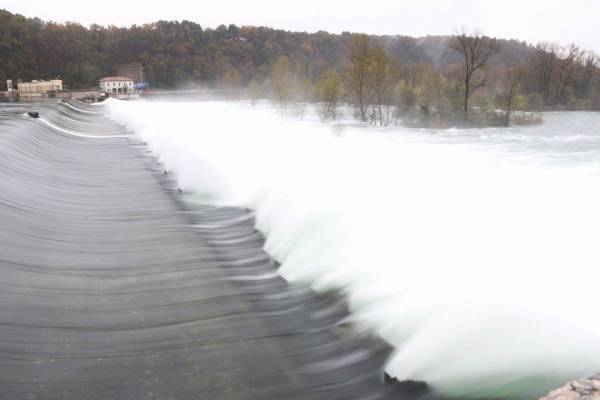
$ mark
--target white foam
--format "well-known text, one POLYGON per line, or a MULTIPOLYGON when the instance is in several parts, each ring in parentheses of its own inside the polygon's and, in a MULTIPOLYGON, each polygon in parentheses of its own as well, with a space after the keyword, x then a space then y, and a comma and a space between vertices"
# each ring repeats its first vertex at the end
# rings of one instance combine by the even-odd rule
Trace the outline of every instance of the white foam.
MULTIPOLYGON (((177 176, 181 187, 202 194, 212 203, 246 206, 256 211, 257 227, 267 235, 266 250, 281 263, 280 273, 291 281, 309 284, 318 290, 337 289, 348 295, 355 318, 366 327, 372 327, 397 348, 386 369, 394 377, 427 381, 434 389, 450 396, 532 398, 572 378, 587 376, 600 370, 600 319, 598 313, 600 202, 599 163, 559 162, 526 147, 518 153, 486 142, 487 133, 454 139, 460 132, 433 135, 425 130, 361 128, 349 123, 341 134, 330 125, 315 121, 285 121, 265 105, 253 108, 243 103, 201 102, 196 103, 130 102, 108 100, 113 117, 133 129, 177 176)), ((553 130, 552 124, 543 127, 518 129, 513 136, 525 136, 524 143, 531 139, 530 129, 553 130)), ((496 141, 503 141, 500 130, 492 132, 496 141)))

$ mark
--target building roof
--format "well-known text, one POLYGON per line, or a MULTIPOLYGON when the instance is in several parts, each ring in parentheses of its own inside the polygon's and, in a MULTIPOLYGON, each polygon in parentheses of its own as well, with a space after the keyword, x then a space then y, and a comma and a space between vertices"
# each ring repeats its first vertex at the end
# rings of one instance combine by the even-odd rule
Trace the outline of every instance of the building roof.
POLYGON ((125 77, 106 77, 102 79, 98 82, 105 82, 122 81, 133 81, 133 79, 125 77))

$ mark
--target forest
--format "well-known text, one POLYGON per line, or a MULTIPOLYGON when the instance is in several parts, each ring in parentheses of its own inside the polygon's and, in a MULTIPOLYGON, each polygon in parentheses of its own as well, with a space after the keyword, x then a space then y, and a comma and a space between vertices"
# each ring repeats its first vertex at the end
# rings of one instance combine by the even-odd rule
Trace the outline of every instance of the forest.
POLYGON ((115 74, 119 64, 142 62, 148 83, 155 89, 196 86, 244 89, 251 99, 270 97, 281 112, 303 116, 307 105, 313 103, 322 119, 338 119, 343 105, 350 105, 355 118, 365 123, 387 125, 399 121, 437 127, 459 123, 483 125, 519 123, 518 114, 512 111, 573 110, 600 110, 600 61, 597 55, 575 45, 561 46, 554 43, 529 44, 521 41, 491 38, 479 33, 458 31, 453 35, 416 38, 404 36, 379 36, 345 32, 340 34, 293 32, 262 27, 223 25, 211 30, 191 21, 160 21, 139 26, 121 27, 48 22, 0 10, 0 91, 6 79, 21 80, 60 78, 70 88, 93 87, 101 77, 115 74))

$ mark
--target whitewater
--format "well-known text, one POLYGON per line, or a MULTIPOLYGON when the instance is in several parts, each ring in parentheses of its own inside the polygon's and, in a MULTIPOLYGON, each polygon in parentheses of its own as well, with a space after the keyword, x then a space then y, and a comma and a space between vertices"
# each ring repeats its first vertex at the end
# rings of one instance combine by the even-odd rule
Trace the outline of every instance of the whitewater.
POLYGON ((255 215, 257 227, 266 237, 265 250, 280 263, 279 273, 291 282, 321 291, 337 291, 347 298, 352 312, 349 318, 362 329, 373 330, 396 348, 385 369, 388 374, 401 380, 426 381, 437 393, 453 397, 486 398, 533 398, 569 380, 600 372, 600 320, 598 316, 600 201, 600 113, 548 113, 542 125, 508 128, 429 130, 398 127, 379 128, 362 126, 349 119, 324 123, 312 114, 303 120, 281 117, 270 105, 239 102, 110 101, 106 102, 112 118, 135 132, 175 177, 191 202, 249 208, 255 215))

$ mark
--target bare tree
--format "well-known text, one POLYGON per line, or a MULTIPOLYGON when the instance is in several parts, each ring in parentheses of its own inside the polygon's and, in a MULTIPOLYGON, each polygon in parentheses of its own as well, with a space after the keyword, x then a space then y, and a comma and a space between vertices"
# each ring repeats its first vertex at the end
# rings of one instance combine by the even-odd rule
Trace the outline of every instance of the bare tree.
POLYGON ((558 63, 558 55, 559 49, 556 44, 548 43, 539 43, 536 47, 531 63, 537 84, 537 90, 542 96, 544 105, 549 106, 551 102, 552 87, 558 63))
POLYGON ((486 85, 487 75, 484 70, 486 65, 490 58, 499 52, 500 48, 496 39, 485 37, 478 33, 471 36, 466 34, 464 29, 455 35, 449 45, 449 47, 461 53, 464 58, 464 118, 468 121, 468 107, 470 95, 476 90, 486 85), (478 79, 477 75, 481 71, 485 72, 478 79))
POLYGON ((579 71, 575 88, 577 98, 587 98, 591 95, 593 83, 594 75, 596 71, 600 66, 600 59, 594 52, 588 51, 582 55, 583 62, 579 71))
POLYGON ((370 70, 372 66, 372 53, 369 36, 363 34, 359 34, 352 37, 348 46, 348 58, 350 65, 347 72, 347 87, 352 101, 358 116, 362 122, 367 122, 367 113, 369 109, 371 96, 370 89, 370 70))
POLYGON ((575 45, 573 44, 565 48, 561 49, 561 56, 559 57, 556 79, 555 91, 553 100, 553 104, 558 104, 564 99, 566 88, 572 84, 575 79, 578 69, 582 64, 582 51, 575 45))

